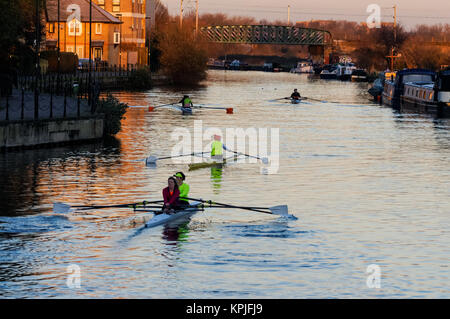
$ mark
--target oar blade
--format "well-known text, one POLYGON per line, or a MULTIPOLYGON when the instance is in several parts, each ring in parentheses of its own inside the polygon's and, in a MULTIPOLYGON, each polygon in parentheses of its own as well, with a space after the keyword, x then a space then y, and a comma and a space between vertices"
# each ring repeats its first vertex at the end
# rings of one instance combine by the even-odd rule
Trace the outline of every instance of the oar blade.
POLYGON ((53 203, 53 212, 56 213, 60 214, 63 213, 67 213, 71 211, 71 207, 70 205, 58 202, 54 202, 56 203, 53 203))
POLYGON ((261 158, 262 163, 264 164, 268 164, 269 162, 268 158, 266 157, 262 157, 264 158, 261 158))
POLYGON ((154 156, 150 156, 148 157, 147 157, 145 161, 146 163, 146 165, 155 165, 157 160, 158 159, 154 156))
POLYGON ((288 213, 288 206, 286 205, 277 205, 279 206, 274 206, 269 208, 272 214, 283 216, 286 217, 294 216, 288 213))

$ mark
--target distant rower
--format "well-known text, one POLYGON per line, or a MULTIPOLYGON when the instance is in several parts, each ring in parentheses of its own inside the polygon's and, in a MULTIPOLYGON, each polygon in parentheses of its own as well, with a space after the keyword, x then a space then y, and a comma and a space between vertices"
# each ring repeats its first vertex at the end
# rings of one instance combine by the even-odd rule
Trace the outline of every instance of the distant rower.
POLYGON ((188 95, 184 95, 184 97, 178 102, 181 103, 182 107, 187 108, 192 108, 193 106, 193 104, 191 100, 188 95))
POLYGON ((294 91, 291 95, 291 98, 295 100, 299 100, 301 97, 300 93, 296 90, 298 89, 294 89, 294 91))

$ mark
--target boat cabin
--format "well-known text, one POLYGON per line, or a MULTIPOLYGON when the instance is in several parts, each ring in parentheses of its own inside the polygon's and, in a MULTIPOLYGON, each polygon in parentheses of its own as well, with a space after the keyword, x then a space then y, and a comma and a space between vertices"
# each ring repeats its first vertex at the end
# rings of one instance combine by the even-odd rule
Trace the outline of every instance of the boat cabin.
POLYGON ((398 71, 394 79, 386 77, 385 85, 382 96, 383 103, 394 108, 400 108, 400 98, 404 93, 405 83, 434 83, 437 74, 433 71, 424 69, 403 69, 405 70, 398 71))

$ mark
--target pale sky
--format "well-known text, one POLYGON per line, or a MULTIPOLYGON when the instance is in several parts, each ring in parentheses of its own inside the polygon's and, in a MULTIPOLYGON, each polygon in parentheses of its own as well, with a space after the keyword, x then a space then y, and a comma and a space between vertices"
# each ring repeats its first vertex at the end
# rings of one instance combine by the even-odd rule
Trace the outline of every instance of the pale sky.
MULTIPOLYGON (((277 20, 287 20, 288 5, 290 5, 290 21, 319 20, 329 19, 336 20, 345 20, 365 22, 369 15, 366 11, 369 4, 378 4, 381 8, 381 17, 383 22, 393 22, 393 5, 397 5, 397 20, 408 28, 417 24, 450 24, 450 0, 335 0, 308 1, 300 0, 199 0, 199 13, 223 13, 233 16, 251 16, 257 19, 277 20)), ((168 8, 171 15, 179 15, 181 0, 161 0, 168 8)), ((195 10, 196 0, 183 0, 184 12, 195 10)))

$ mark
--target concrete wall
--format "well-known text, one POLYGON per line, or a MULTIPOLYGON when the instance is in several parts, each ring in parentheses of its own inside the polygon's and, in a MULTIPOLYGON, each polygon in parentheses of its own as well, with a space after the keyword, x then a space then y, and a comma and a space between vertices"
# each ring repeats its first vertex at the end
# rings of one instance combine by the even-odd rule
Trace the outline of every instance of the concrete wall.
POLYGON ((0 123, 0 149, 11 147, 29 147, 41 145, 62 143, 75 142, 102 138, 103 134, 104 120, 98 117, 96 118, 47 120, 31 121, 13 121, 0 123))

